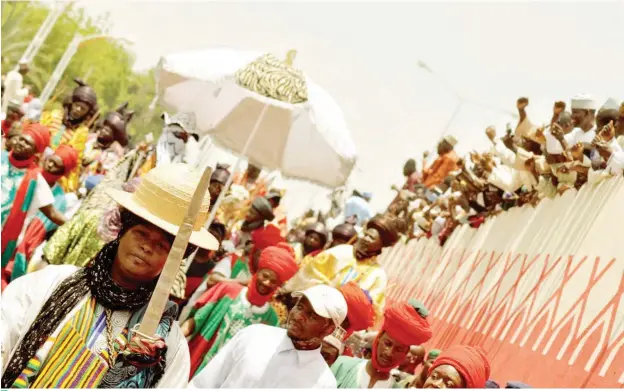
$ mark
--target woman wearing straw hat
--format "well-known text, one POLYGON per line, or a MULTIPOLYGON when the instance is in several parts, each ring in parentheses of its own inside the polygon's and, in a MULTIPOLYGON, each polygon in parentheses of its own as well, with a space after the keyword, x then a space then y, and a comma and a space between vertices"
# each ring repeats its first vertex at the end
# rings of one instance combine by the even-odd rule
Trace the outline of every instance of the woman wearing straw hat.
MULTIPOLYGON (((182 223, 200 175, 181 163, 156 168, 145 175, 136 191, 132 194, 117 190, 110 190, 109 195, 123 208, 121 213, 122 227, 117 238, 106 245, 84 269, 71 266, 51 266, 19 278, 7 287, 3 295, 1 310, 4 326, 1 332, 3 366, 2 373, 2 388, 150 388, 154 387, 179 388, 186 386, 190 365, 187 344, 175 320, 178 308, 172 303, 168 304, 157 328, 155 339, 147 345, 145 355, 127 355, 128 330, 133 330, 142 319, 179 227, 182 223)), ((203 228, 208 215, 210 200, 206 193, 186 251, 193 251, 195 246, 212 250, 218 247, 216 239, 203 228)))

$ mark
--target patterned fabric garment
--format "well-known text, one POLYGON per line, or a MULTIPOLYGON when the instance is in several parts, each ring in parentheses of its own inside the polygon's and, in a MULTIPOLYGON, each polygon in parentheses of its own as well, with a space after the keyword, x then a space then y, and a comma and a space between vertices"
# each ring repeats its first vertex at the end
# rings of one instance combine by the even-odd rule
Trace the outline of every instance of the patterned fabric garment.
POLYGON ((106 188, 122 189, 123 184, 129 180, 130 173, 137 161, 138 154, 134 150, 125 156, 114 169, 110 170, 104 178, 85 199, 72 219, 59 228, 46 244, 43 249, 43 254, 48 262, 55 265, 68 264, 79 266, 85 266, 102 247, 105 242, 98 234, 98 227, 105 211, 115 206, 115 202, 106 194, 106 188))
MULTIPOLYGON (((24 233, 23 237, 18 245, 14 259, 14 263, 12 267, 11 281, 23 275, 27 272, 30 259, 39 245, 45 240, 46 235, 56 229, 58 226, 50 220, 40 211, 39 211, 29 224, 24 233)), ((61 213, 66 212, 66 204, 65 193, 59 185, 55 184, 51 189, 55 199, 54 208, 61 213)))

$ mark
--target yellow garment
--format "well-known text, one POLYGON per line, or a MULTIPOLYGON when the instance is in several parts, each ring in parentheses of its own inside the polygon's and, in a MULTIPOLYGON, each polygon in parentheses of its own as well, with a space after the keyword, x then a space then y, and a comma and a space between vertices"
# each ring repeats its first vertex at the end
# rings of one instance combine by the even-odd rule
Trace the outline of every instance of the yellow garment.
POLYGON ((64 144, 72 146, 78 153, 78 163, 72 172, 68 175, 63 176, 59 181, 59 184, 66 193, 76 192, 80 186, 80 178, 82 170, 82 160, 84 156, 84 152, 89 132, 89 129, 83 124, 72 131, 66 130, 62 123, 63 117, 63 111, 59 109, 42 113, 41 123, 49 128, 51 137, 51 148, 56 149, 59 145, 64 144), (60 131, 64 131, 64 135, 56 135, 60 131))
POLYGON ((301 263, 299 271, 284 287, 284 291, 291 292, 303 290, 315 285, 324 284, 337 288, 349 282, 353 281, 370 295, 377 313, 382 313, 385 302, 385 290, 387 283, 387 277, 384 270, 376 261, 376 257, 361 261, 355 259, 353 246, 345 244, 334 247, 324 251, 313 257, 305 257, 301 263))

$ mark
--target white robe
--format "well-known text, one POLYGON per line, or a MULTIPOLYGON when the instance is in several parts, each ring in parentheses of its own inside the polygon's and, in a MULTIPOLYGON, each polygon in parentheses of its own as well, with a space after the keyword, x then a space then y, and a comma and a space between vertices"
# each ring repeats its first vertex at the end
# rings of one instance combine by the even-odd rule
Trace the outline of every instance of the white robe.
MULTIPOLYGON (((76 271, 78 267, 67 265, 60 266, 49 266, 37 272, 28 274, 10 283, 2 294, 2 300, 0 308, 0 319, 2 326, 0 333, 0 339, 2 354, 2 375, 12 355, 47 300, 58 285, 76 271)), ((170 332, 165 340, 168 348, 166 356, 166 369, 156 388, 183 388, 187 386, 190 369, 190 357, 187 343, 177 323, 174 322, 170 332)), ((75 309, 71 311, 54 333, 58 333, 64 324, 69 321, 85 300, 83 300, 75 309)), ((115 313, 121 317, 126 316, 115 313)))
POLYGON ((330 369, 325 362, 319 349, 306 351, 296 350, 287 334, 285 329, 258 324, 246 327, 234 336, 202 370, 190 381, 189 388, 336 388, 336 381, 330 369))

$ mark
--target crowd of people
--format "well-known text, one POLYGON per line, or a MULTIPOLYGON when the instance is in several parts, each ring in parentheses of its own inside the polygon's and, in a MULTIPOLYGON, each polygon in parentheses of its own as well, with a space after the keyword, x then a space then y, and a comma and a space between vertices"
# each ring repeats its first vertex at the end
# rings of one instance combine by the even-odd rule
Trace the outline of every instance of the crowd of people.
MULTIPOLYGON (((280 205, 286 191, 251 163, 243 173, 230 173, 228 165, 218 164, 212 172, 209 187, 156 333, 137 348, 138 329, 201 175, 203 140, 197 135, 193 113, 163 114, 163 130, 155 146, 149 140, 133 143, 127 129, 133 115, 127 104, 101 116, 96 91, 78 79, 77 86, 63 102, 63 108, 25 116, 27 102, 10 100, 2 122, 2 388, 184 388, 500 388, 491 376, 489 357, 480 346, 427 346, 436 330, 430 326, 430 311, 417 299, 401 302, 386 300, 387 275, 377 256, 403 239, 437 236, 442 244, 458 224, 481 225, 487 218, 509 208, 526 204, 622 173, 624 166, 624 107, 611 100, 600 109, 589 95, 573 97, 569 113, 564 102, 556 102, 552 121, 544 127, 533 126, 526 115, 527 98, 517 100, 520 122, 500 138, 492 126, 485 131, 493 150, 461 159, 454 150, 458 140, 448 135, 439 142, 436 160, 418 169, 414 159, 405 164, 406 183, 384 213, 374 213, 369 204, 371 194, 354 190, 331 225, 315 213, 307 214, 290 226, 280 205), (205 229, 209 211, 216 207, 216 219, 205 229), (224 191, 223 204, 214 203, 224 191), (224 189, 232 174, 233 186, 224 189)), ((505 379, 507 388, 527 388, 521 383, 505 379)))
POLYGON ((545 125, 533 125, 527 113, 530 99, 523 97, 517 100, 519 120, 515 130, 510 125, 502 135, 493 125, 486 128, 485 135, 492 144, 490 150, 479 152, 473 151, 461 159, 454 150, 458 141, 452 136, 444 136, 436 148, 438 155, 430 165, 427 161, 430 154, 425 151, 420 171, 413 158, 406 162, 403 171, 406 181, 402 189, 394 188, 398 193, 387 210, 405 221, 405 238, 436 237, 442 245, 457 226, 465 223, 476 229, 488 218, 511 208, 528 204, 534 206, 545 198, 552 198, 573 188, 578 189, 587 184, 596 184, 607 178, 622 175, 624 167, 624 104, 611 98, 601 106, 590 95, 580 94, 571 98, 570 111, 562 100, 554 103, 552 119, 545 125))

